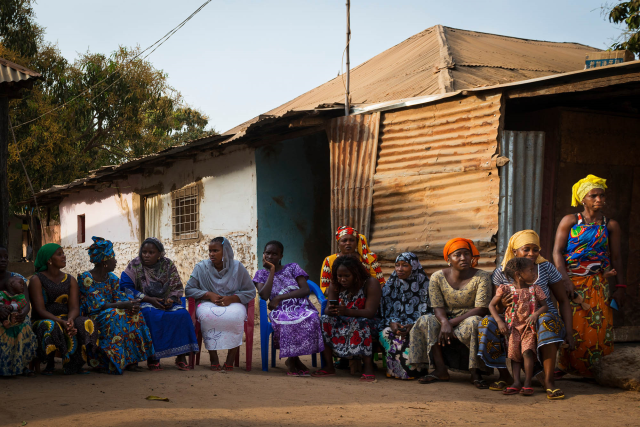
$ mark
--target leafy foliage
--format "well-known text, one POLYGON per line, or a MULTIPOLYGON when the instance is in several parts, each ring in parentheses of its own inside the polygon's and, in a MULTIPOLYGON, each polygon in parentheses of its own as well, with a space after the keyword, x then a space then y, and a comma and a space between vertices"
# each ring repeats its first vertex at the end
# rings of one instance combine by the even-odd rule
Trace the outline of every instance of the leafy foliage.
POLYGON ((621 40, 617 41, 612 45, 612 49, 617 50, 628 50, 636 54, 640 54, 640 0, 631 0, 633 1, 621 2, 611 8, 609 14, 609 21, 618 24, 623 24, 626 28, 622 36, 621 40))

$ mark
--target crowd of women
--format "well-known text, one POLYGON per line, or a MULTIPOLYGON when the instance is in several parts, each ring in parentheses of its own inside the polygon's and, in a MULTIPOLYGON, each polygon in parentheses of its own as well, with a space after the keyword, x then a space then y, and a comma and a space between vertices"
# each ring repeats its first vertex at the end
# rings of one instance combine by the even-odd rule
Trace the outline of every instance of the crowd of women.
POLYGON ((242 340, 247 308, 257 294, 268 302, 275 346, 286 360, 287 376, 331 377, 342 366, 361 373, 360 381, 375 381, 374 355, 382 351, 387 376, 426 384, 449 381, 449 369, 468 372, 473 386, 513 394, 532 395, 531 378, 538 373, 549 400, 564 398, 564 393, 554 382, 567 373, 590 377, 592 365, 613 350, 612 310, 625 303, 625 289, 620 256, 620 228, 617 222, 604 216, 606 180, 590 175, 574 185, 572 206, 584 205, 581 213, 564 217, 558 226, 552 262, 543 259, 538 235, 532 230, 520 231, 511 237, 502 261, 492 274, 477 268, 480 253, 471 240, 457 237, 446 243, 442 254, 448 266, 428 277, 415 254, 408 252, 397 255, 394 272, 385 282, 375 254, 369 250, 365 236, 346 225, 336 231, 338 251, 323 261, 320 282, 329 303, 322 316, 309 300, 308 274, 296 263, 282 264, 286 248, 276 240, 264 247, 262 267, 252 279, 246 268, 236 259, 229 241, 221 236, 208 243, 209 258, 197 264, 185 286, 158 238, 145 239, 136 258, 129 262, 119 278, 114 272, 117 264, 112 242, 95 236, 87 254, 95 268, 73 277, 63 272, 66 262, 63 249, 57 244, 45 244, 38 253, 27 289, 24 277, 8 271, 8 252, 0 249, 0 376, 33 375, 33 363, 46 364, 41 374, 53 375, 55 357, 61 358, 64 374, 86 374, 85 368, 112 374, 141 370, 140 361, 153 371, 163 370, 159 360, 172 357, 178 370, 189 370, 185 356, 199 350, 193 323, 182 298, 193 298, 205 348, 210 353, 211 371, 230 371, 242 340), (322 352, 325 367, 311 373, 299 356, 322 352), (497 368, 499 376, 491 385, 483 378, 497 368), (218 355, 220 350, 228 351, 222 364, 218 355), (607 283, 616 278, 614 293, 607 283), (507 358, 512 361, 512 374, 507 368, 507 358), (524 385, 520 378, 520 368, 525 372, 524 385))

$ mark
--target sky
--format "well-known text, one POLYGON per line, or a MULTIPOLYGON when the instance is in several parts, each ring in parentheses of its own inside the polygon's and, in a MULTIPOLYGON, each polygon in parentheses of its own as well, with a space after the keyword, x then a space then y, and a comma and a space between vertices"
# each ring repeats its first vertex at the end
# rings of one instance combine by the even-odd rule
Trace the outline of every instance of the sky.
MULTIPOLYGON (((346 36, 346 0, 213 0, 185 26, 148 58, 156 68, 168 74, 169 83, 184 96, 185 102, 208 115, 210 126, 222 132, 270 110, 322 84, 339 74, 346 36)), ((533 39, 560 42, 575 42, 606 49, 621 30, 601 17, 600 7, 606 0, 440 0, 351 0, 351 67, 355 66, 431 26, 439 24, 455 28, 533 39)), ((37 22, 46 28, 45 40, 57 44, 63 55, 72 61, 85 51, 111 53, 120 45, 148 47, 197 9, 206 0, 40 0, 35 6, 37 22)))

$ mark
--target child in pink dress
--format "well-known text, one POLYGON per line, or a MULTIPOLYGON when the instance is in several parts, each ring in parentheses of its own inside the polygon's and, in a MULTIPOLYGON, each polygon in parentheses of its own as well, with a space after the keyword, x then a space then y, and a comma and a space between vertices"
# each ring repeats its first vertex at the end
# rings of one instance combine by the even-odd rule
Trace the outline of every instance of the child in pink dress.
POLYGON ((513 384, 504 391, 504 395, 522 394, 530 397, 534 392, 531 385, 537 349, 537 341, 536 328, 539 315, 546 312, 548 308, 543 290, 535 284, 538 277, 537 267, 533 261, 527 258, 513 258, 507 263, 504 273, 513 280, 514 284, 505 283, 499 286, 489 306, 490 313, 497 321, 500 332, 503 336, 508 337, 508 349, 507 356, 512 362, 513 384), (511 305, 506 309, 505 314, 506 324, 498 313, 497 306, 506 294, 513 297, 511 305), (524 360, 525 380, 523 387, 521 383, 520 374, 524 360))
POLYGON ((7 319, 2 322, 5 330, 18 324, 16 319, 19 313, 23 311, 27 304, 27 301, 24 294, 25 286, 22 276, 17 275, 10 278, 6 291, 0 291, 0 303, 10 308, 11 312, 7 319))

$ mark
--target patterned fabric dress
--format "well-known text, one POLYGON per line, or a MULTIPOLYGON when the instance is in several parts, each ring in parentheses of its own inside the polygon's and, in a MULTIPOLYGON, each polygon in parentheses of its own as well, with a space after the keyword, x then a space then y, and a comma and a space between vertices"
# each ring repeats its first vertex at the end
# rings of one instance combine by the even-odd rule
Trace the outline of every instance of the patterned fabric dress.
POLYGON ((98 368, 112 374, 122 374, 125 367, 133 363, 145 361, 154 354, 150 333, 145 323, 143 315, 139 313, 134 315, 122 309, 110 308, 104 308, 105 304, 130 301, 124 293, 119 290, 119 280, 115 274, 109 273, 106 282, 96 282, 88 271, 78 275, 78 283, 80 291, 82 312, 93 320, 99 330, 99 345, 87 351, 89 365, 94 368, 98 368))
MULTIPOLYGON (((333 354, 338 357, 349 359, 372 355, 372 350, 373 338, 376 334, 375 319, 359 317, 333 316, 324 315, 322 317, 323 334, 325 345, 329 345, 333 350, 333 354)), ((351 295, 348 291, 342 291, 339 295, 339 304, 346 305, 347 309, 360 310, 365 308, 366 298, 363 285, 355 295, 351 295)))
MULTIPOLYGON (((78 316, 74 321, 74 325, 77 330, 76 336, 69 336, 59 323, 48 319, 34 321, 33 328, 38 340, 38 357, 42 363, 58 352, 62 355, 64 374, 74 374, 81 370, 87 359, 87 350, 96 345, 98 338, 98 331, 92 320, 86 317, 78 316)), ((67 319, 69 310, 68 306, 71 278, 66 273, 60 283, 55 283, 42 273, 36 273, 42 285, 42 291, 45 308, 48 312, 61 319, 67 319)))
MULTIPOLYGON (((324 348, 320 317, 314 305, 306 298, 291 298, 282 301, 277 308, 270 312, 269 316, 273 330, 273 341, 275 348, 280 349, 279 358, 307 355, 322 352, 324 348)), ((284 266, 281 270, 276 272, 274 276, 270 299, 300 289, 296 278, 301 277, 308 279, 306 272, 295 263, 291 263, 284 266)), ((265 284, 269 276, 269 271, 264 268, 255 273, 253 282, 265 284)))
MULTIPOLYGON (((492 293, 490 274, 481 270, 477 270, 474 276, 464 287, 458 290, 451 287, 447 281, 442 270, 434 273, 430 278, 429 293, 432 308, 444 308, 449 319, 461 316, 476 307, 488 307, 492 293)), ((471 370, 482 367, 478 356, 478 325, 481 320, 481 316, 469 316, 453 328, 453 336, 469 349, 468 360, 459 360, 457 351, 453 354, 448 354, 448 347, 454 348, 454 342, 449 346, 443 347, 443 354, 448 367, 452 369, 465 370, 471 370)), ((428 314, 421 317, 415 324, 410 333, 411 340, 409 362, 417 368, 427 368, 430 364, 430 355, 432 348, 438 341, 441 325, 434 314, 428 314)))
MULTIPOLYGON (((23 323, 6 328, 0 323, 0 376, 12 376, 22 374, 30 362, 36 355, 37 341, 32 329, 29 317, 27 316, 23 323)), ((10 277, 18 276, 25 280, 21 275, 9 272, 10 277)))
POLYGON ((576 289, 576 293, 584 300, 581 304, 570 301, 573 314, 573 335, 576 345, 576 350, 561 349, 558 363, 560 368, 566 372, 586 377, 593 377, 591 367, 603 357, 613 351, 613 321, 612 310, 609 305, 609 286, 607 281, 603 276, 603 271, 610 266, 608 239, 607 219, 603 218, 602 224, 586 224, 581 215, 577 214, 577 224, 571 228, 565 255, 567 272, 576 289))

